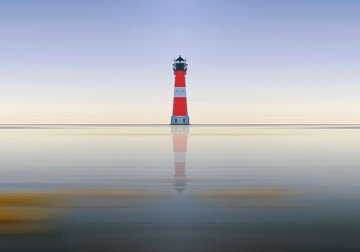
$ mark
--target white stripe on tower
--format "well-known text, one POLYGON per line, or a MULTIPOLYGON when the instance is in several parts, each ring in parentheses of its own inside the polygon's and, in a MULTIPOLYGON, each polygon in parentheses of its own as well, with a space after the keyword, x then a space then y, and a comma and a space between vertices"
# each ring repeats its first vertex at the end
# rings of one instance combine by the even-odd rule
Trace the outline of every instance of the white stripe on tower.
POLYGON ((186 87, 175 87, 174 93, 174 97, 186 97, 186 87))

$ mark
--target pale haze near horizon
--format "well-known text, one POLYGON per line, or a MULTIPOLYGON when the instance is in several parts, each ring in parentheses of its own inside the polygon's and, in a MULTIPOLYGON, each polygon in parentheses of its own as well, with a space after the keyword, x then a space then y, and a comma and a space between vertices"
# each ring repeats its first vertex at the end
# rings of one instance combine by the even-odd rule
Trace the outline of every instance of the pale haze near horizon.
POLYGON ((150 123, 168 124, 171 117, 174 79, 171 60, 180 54, 189 60, 187 79, 188 106, 191 123, 360 123, 359 75, 360 59, 360 1, 341 1, 280 1, 189 1, 155 1, 79 1, 9 0, 0 2, 0 124, 33 123, 150 123))

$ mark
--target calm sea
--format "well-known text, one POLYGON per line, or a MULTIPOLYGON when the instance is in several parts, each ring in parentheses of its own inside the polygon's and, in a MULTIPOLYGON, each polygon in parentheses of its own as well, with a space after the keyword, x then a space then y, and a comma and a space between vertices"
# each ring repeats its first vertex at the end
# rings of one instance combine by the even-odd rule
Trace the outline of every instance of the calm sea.
POLYGON ((328 251, 360 251, 360 125, 202 125, 180 126, 158 125, 0 125, 0 251, 173 251, 328 251))

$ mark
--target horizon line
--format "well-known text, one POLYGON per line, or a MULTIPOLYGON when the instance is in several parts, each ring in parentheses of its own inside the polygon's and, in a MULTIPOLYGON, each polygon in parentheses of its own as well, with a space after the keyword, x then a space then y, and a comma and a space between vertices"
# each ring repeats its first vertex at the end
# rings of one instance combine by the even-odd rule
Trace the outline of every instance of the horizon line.
POLYGON ((145 123, 0 123, 0 127, 3 126, 10 126, 10 125, 14 126, 29 125, 27 126, 33 125, 37 126, 46 125, 50 125, 77 126, 75 125, 82 126, 90 125, 93 126, 208 126, 206 125, 213 126, 227 126, 225 125, 233 126, 231 125, 238 126, 275 126, 290 125, 288 126, 295 125, 293 126, 302 125, 360 125, 360 123, 202 123, 186 125, 175 125, 167 124, 145 123))

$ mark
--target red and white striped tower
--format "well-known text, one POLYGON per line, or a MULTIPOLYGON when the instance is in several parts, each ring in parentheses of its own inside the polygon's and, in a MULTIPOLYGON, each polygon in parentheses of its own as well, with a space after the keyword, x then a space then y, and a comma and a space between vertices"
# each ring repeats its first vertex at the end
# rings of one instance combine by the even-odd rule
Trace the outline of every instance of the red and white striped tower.
POLYGON ((186 90, 185 77, 187 70, 187 65, 186 60, 179 56, 174 62, 173 67, 175 78, 174 103, 173 101, 173 113, 171 119, 171 125, 176 125, 180 124, 185 125, 189 125, 189 118, 187 110, 187 103, 186 90))
POLYGON ((175 174, 174 175, 174 186, 176 190, 180 193, 185 189, 186 185, 186 158, 187 144, 188 126, 172 126, 173 143, 174 157, 175 174))

